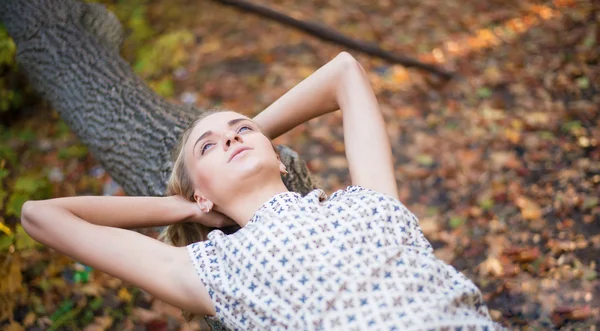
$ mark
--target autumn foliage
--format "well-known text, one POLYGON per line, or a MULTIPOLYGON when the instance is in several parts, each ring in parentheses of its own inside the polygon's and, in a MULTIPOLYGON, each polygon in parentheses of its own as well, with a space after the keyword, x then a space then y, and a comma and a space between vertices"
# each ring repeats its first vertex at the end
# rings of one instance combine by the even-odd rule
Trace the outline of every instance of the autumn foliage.
MULTIPOLYGON (((600 5, 594 1, 438 1, 324 1, 284 1, 260 3, 299 19, 320 22, 355 38, 377 43, 386 50, 409 55, 458 73, 450 82, 357 53, 353 53, 367 71, 383 111, 394 154, 401 201, 418 216, 424 233, 435 249, 436 255, 468 276, 480 287, 493 318, 511 328, 586 328, 600 324, 600 202, 600 5)), ((199 321, 186 326, 177 310, 116 279, 79 264, 32 241, 19 225, 20 207, 26 200, 78 195, 124 194, 53 110, 37 98, 29 104, 18 98, 32 92, 7 77, 18 77, 11 39, 0 29, 0 249, 0 327, 10 330, 133 330, 136 325, 151 330, 187 330, 204 327, 199 321)), ((194 104, 202 108, 225 107, 253 116, 343 49, 266 20, 209 1, 155 0, 111 1, 103 1, 118 16, 128 33, 120 53, 157 93, 175 102, 194 104)), ((327 193, 350 183, 344 151, 341 114, 332 114, 312 121, 275 140, 298 150, 327 193)), ((142 232, 153 237, 157 233, 147 228, 142 232)))

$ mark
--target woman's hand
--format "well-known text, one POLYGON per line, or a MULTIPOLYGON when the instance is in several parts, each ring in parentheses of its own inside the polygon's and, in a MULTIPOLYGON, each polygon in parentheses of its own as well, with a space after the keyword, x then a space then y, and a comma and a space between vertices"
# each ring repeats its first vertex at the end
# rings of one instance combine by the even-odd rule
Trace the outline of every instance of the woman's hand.
POLYGON ((227 216, 219 212, 212 210, 208 212, 203 212, 197 203, 188 200, 179 195, 175 195, 168 197, 174 200, 178 204, 177 208, 181 208, 189 211, 188 216, 181 220, 181 222, 196 222, 208 227, 217 228, 228 227, 226 226, 236 225, 237 223, 227 216))
POLYGON ((301 124, 312 119, 339 109, 337 97, 337 89, 344 76, 349 71, 359 68, 355 59, 348 52, 342 52, 295 86, 257 115, 253 119, 270 139, 274 139, 301 124))

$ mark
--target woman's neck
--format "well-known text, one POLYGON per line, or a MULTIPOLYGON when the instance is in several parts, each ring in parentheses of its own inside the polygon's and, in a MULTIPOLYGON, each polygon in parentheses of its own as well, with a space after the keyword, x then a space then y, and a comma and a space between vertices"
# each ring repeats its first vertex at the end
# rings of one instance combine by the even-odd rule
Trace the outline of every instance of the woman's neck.
POLYGON ((216 204, 214 210, 226 215, 236 222, 240 227, 244 227, 250 220, 262 205, 278 193, 287 192, 289 191, 280 179, 279 181, 272 184, 256 185, 243 191, 238 190, 227 199, 227 201, 218 206, 216 204))

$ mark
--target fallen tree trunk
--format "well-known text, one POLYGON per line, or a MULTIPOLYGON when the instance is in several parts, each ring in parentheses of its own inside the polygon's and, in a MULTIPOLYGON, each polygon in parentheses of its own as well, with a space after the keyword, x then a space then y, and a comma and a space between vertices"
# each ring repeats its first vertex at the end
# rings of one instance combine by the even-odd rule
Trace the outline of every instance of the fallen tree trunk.
MULTIPOLYGON (((36 91, 56 109, 62 118, 116 182, 120 184, 128 195, 164 195, 167 179, 171 169, 170 155, 180 134, 190 121, 204 110, 188 106, 177 105, 166 101, 153 92, 133 71, 128 63, 119 56, 119 49, 123 36, 122 27, 116 17, 99 4, 91 4, 69 0, 1 0, 0 5, 0 19, 17 45, 17 62, 36 91)), ((284 146, 277 146, 290 174, 283 179, 288 189, 305 194, 314 188, 314 183, 305 165, 296 152, 284 146)), ((213 329, 223 329, 221 324, 212 324, 213 329)))

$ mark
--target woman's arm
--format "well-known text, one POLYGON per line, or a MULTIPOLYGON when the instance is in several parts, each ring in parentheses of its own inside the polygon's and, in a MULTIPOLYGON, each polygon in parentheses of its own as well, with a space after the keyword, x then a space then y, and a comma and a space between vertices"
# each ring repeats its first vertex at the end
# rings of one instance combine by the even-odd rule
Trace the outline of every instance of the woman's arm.
POLYGON ((76 260, 121 279, 143 289, 168 303, 197 314, 214 315, 215 309, 206 288, 197 276, 185 247, 173 247, 133 231, 92 224, 74 215, 66 209, 40 201, 28 201, 23 205, 21 220, 24 229, 35 240, 76 260))
POLYGON ((164 226, 187 221, 194 222, 196 221, 211 227, 219 227, 236 224, 223 215, 215 212, 202 213, 195 203, 187 201, 180 196, 174 195, 165 197, 143 196, 87 196, 67 197, 36 201, 41 207, 46 205, 61 208, 86 221, 98 225, 128 229, 164 226))
POLYGON ((309 120, 334 111, 340 109, 335 96, 336 92, 336 84, 343 74, 345 69, 348 65, 348 57, 352 57, 347 53, 341 53, 291 89, 264 110, 257 115, 253 119, 261 128, 269 138, 274 139, 303 123, 309 120))
POLYGON ((272 140, 302 123, 318 116, 341 109, 343 118, 344 136, 346 151, 352 183, 366 187, 398 198, 391 148, 383 117, 365 72, 361 65, 348 53, 342 52, 332 60, 294 87, 253 119, 272 140))

